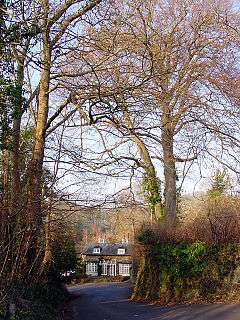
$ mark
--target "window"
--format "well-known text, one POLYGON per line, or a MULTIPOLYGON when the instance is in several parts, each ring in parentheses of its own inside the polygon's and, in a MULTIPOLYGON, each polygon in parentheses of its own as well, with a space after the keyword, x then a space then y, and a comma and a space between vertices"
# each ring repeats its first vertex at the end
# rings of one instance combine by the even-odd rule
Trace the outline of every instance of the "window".
POLYGON ((124 276, 130 276, 130 264, 124 264, 120 263, 119 266, 119 275, 124 276))
POLYGON ((116 276, 117 275, 116 270, 116 261, 111 261, 109 265, 109 275, 112 276, 116 276))
POLYGON ((118 251, 119 256, 120 255, 125 254, 125 249, 123 248, 119 248, 118 251))
POLYGON ((98 266, 96 262, 88 262, 86 265, 86 274, 92 274, 97 275, 98 273, 98 266))
POLYGON ((108 270, 107 266, 108 266, 107 262, 104 261, 102 264, 102 275, 107 275, 107 268, 108 270))
POLYGON ((93 251, 93 253, 98 254, 100 253, 101 249, 97 247, 98 248, 94 248, 93 251))

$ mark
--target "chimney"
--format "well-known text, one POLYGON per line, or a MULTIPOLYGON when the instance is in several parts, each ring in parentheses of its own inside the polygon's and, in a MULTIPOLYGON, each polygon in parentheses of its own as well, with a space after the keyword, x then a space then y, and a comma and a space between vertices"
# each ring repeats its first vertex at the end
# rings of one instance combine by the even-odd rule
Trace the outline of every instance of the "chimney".
POLYGON ((126 244, 124 243, 128 244, 128 238, 123 238, 122 240, 122 244, 126 244))

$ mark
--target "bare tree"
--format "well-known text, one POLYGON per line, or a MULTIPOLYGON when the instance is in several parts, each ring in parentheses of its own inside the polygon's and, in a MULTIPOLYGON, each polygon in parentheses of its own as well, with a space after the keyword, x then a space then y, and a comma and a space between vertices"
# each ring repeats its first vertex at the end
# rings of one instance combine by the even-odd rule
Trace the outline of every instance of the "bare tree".
POLYGON ((237 151, 239 147, 238 131, 239 127, 239 91, 230 89, 239 81, 239 68, 237 63, 238 47, 238 35, 236 29, 236 22, 239 18, 239 12, 234 12, 231 2, 213 1, 206 2, 203 10, 201 3, 194 1, 161 2, 157 1, 145 1, 121 6, 116 1, 110 21, 102 23, 97 29, 93 26, 89 30, 88 42, 81 41, 78 48, 71 57, 74 67, 85 70, 89 68, 93 70, 93 74, 78 78, 77 74, 69 70, 74 80, 65 82, 65 88, 77 91, 76 99, 86 96, 85 87, 91 96, 90 103, 82 106, 89 118, 89 124, 114 126, 123 135, 128 136, 138 149, 144 169, 149 173, 148 177, 156 176, 152 160, 157 159, 163 164, 164 174, 164 204, 167 221, 173 224, 176 218, 177 202, 177 191, 176 182, 178 178, 177 169, 182 164, 202 161, 209 155, 237 171, 230 159, 236 161, 233 151, 237 151), (81 64, 77 63, 81 56, 81 64))

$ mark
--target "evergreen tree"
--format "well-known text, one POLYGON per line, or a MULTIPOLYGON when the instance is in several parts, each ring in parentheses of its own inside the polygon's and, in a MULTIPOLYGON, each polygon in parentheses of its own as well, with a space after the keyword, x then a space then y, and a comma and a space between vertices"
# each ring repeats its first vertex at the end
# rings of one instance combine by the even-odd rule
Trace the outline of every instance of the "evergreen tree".
POLYGON ((211 198, 215 198, 225 194, 229 188, 230 186, 229 176, 225 170, 221 171, 222 170, 217 170, 213 177, 211 182, 211 186, 208 192, 208 196, 211 198))

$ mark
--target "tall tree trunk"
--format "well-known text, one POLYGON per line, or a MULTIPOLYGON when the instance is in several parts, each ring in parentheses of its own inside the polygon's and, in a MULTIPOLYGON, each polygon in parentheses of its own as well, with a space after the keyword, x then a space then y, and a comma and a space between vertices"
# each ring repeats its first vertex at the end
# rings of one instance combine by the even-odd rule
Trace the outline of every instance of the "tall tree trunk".
POLYGON ((42 198, 42 181, 43 165, 45 142, 45 131, 49 109, 49 94, 50 78, 51 56, 51 51, 47 26, 43 34, 42 57, 42 70, 40 76, 40 81, 38 97, 38 105, 37 118, 34 136, 34 143, 31 160, 29 165, 28 180, 28 200, 27 209, 29 229, 29 233, 27 239, 28 265, 35 263, 36 262, 39 234, 42 227, 42 210, 41 206, 42 198))
POLYGON ((10 219, 9 230, 9 239, 15 239, 15 241, 9 241, 9 249, 11 253, 11 259, 9 259, 9 263, 11 263, 11 277, 14 278, 16 272, 16 268, 20 265, 19 259, 19 255, 16 256, 20 236, 16 236, 24 225, 25 217, 22 216, 24 205, 26 205, 23 200, 24 196, 21 195, 20 177, 20 159, 19 155, 20 151, 20 139, 21 129, 22 107, 22 100, 23 74, 23 65, 19 64, 17 72, 17 79, 16 83, 17 89, 16 99, 13 112, 13 121, 12 142, 10 154, 11 162, 11 179, 10 186, 9 209, 9 215, 10 219))
POLYGON ((140 138, 133 130, 133 124, 127 110, 124 110, 124 115, 125 121, 129 129, 132 140, 136 146, 139 152, 141 159, 144 164, 144 168, 146 173, 147 185, 146 187, 149 194, 149 199, 148 204, 150 208, 151 218, 152 221, 158 221, 162 220, 163 216, 163 207, 161 199, 159 182, 156 173, 153 163, 148 150, 144 142, 140 138))
POLYGON ((165 184, 164 189, 165 209, 166 221, 170 224, 174 224, 176 217, 176 203, 177 199, 176 182, 176 170, 174 153, 173 149, 174 141, 174 137, 173 130, 171 127, 171 123, 169 118, 163 125, 162 134, 163 161, 164 167, 164 176, 165 184))
POLYGON ((41 271, 44 272, 47 267, 51 264, 52 260, 51 240, 51 218, 53 202, 53 192, 52 192, 50 197, 50 201, 49 205, 47 209, 47 215, 45 225, 45 242, 44 255, 41 268, 41 271))
POLYGON ((19 202, 21 198, 22 199, 21 195, 20 174, 20 156, 19 158, 20 150, 20 145, 21 123, 23 109, 22 102, 22 94, 24 75, 24 58, 20 59, 17 72, 17 79, 16 83, 18 91, 14 108, 13 126, 12 141, 12 156, 11 154, 12 162, 12 174, 11 197, 11 208, 12 214, 16 214, 20 211, 23 204, 19 202))
POLYGON ((0 202, 1 207, 0 208, 0 233, 1 231, 0 238, 0 256, 1 262, 0 273, 0 281, 2 276, 2 272, 9 269, 12 261, 11 257, 11 253, 9 249, 9 245, 11 240, 10 235, 10 230, 11 222, 9 218, 10 214, 9 208, 10 196, 10 153, 6 146, 6 149, 3 150, 2 155, 2 198, 0 202))
POLYGON ((3 193, 2 191, 3 197, 2 201, 4 206, 4 207, 8 208, 9 206, 9 200, 10 188, 9 184, 10 178, 10 158, 9 154, 10 154, 8 149, 4 149, 2 155, 2 173, 3 189, 3 193))
POLYGON ((29 165, 29 187, 28 210, 30 222, 31 222, 37 226, 41 220, 41 196, 42 192, 41 188, 42 180, 43 163, 45 142, 45 130, 48 116, 49 106, 50 67, 51 65, 51 53, 50 46, 48 38, 48 30, 43 35, 42 63, 42 69, 40 77, 40 82, 38 98, 38 108, 36 126, 34 134, 34 143, 32 155, 32 158, 29 165))
POLYGON ((6 230, 8 229, 9 211, 9 198, 10 190, 9 186, 10 176, 10 161, 9 150, 5 149, 4 149, 2 153, 2 177, 1 177, 3 185, 2 186, 2 190, 1 209, 0 214, 1 212, 1 224, 0 222, 1 230, 1 235, 3 241, 7 240, 4 238, 6 235, 6 230))

